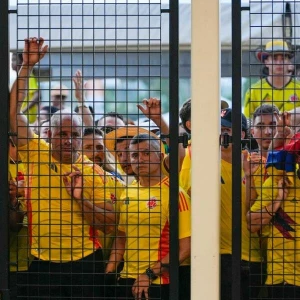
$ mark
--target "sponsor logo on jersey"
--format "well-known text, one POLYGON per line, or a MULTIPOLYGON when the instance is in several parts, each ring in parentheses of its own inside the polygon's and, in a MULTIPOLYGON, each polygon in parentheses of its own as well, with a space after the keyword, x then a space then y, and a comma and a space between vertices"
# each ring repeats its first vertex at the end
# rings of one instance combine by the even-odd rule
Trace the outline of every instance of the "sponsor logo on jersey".
POLYGON ((289 99, 292 103, 293 102, 299 101, 299 97, 295 94, 293 95, 291 95, 289 99))
POLYGON ((154 197, 150 198, 150 199, 147 203, 147 208, 152 209, 154 209, 157 205, 157 199, 154 197))
POLYGON ((129 197, 126 197, 123 202, 124 204, 128 205, 129 203, 129 199, 130 201, 129 197))

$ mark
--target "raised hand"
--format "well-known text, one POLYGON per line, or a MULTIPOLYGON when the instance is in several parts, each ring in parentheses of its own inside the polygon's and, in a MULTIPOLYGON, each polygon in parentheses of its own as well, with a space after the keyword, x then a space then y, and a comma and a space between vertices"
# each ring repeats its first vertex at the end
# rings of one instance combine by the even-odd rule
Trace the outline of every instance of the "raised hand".
POLYGON ((63 175, 63 181, 65 185, 67 191, 71 197, 78 200, 83 200, 82 196, 84 182, 83 177, 81 170, 77 167, 76 166, 72 166, 72 167, 74 171, 72 172, 68 172, 63 175))
POLYGON ((275 114, 275 115, 277 122, 277 134, 280 136, 287 138, 292 136, 293 134, 293 132, 290 126, 291 126, 291 113, 286 111, 284 112, 279 114, 275 114))
POLYGON ((77 70, 74 77, 73 76, 73 80, 75 87, 75 96, 79 103, 81 104, 84 100, 84 96, 82 74, 81 70, 77 70))
POLYGON ((155 98, 151 98, 149 99, 145 99, 142 101, 143 105, 137 105, 137 106, 142 112, 145 116, 156 123, 156 124, 160 122, 161 118, 161 102, 159 99, 155 98))
POLYGON ((266 161, 265 160, 260 153, 254 152, 253 152, 250 154, 247 150, 243 150, 242 157, 243 155, 243 169, 245 176, 250 176, 254 174, 257 171, 261 164, 262 164, 266 161))
POLYGON ((40 37, 41 38, 37 38, 33 37, 35 38, 28 38, 24 40, 25 42, 23 53, 23 65, 28 66, 33 66, 37 63, 44 57, 48 50, 48 45, 44 45, 44 39, 40 37))

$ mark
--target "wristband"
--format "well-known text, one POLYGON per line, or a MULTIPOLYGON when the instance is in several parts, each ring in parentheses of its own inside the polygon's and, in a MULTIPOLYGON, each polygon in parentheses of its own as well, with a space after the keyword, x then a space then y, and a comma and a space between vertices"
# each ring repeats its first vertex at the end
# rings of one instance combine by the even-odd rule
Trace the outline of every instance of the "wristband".
POLYGON ((147 268, 145 273, 148 277, 150 280, 154 280, 159 277, 157 275, 156 276, 154 272, 151 268, 147 268))

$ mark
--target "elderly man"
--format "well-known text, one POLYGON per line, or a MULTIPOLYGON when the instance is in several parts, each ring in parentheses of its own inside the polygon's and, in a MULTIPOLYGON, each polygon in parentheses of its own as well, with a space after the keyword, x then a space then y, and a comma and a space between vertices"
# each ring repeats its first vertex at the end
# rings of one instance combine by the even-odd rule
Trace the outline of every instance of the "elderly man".
MULTIPOLYGON (((169 263, 169 225, 170 221, 169 210, 169 179, 161 173, 161 163, 164 157, 159 139, 147 134, 139 134, 131 139, 129 147, 131 166, 138 179, 130 185, 121 197, 119 231, 106 271, 110 272, 115 271, 117 265, 124 256, 124 267, 121 273, 116 299, 150 299, 169 299, 168 291, 169 277, 168 270, 163 267, 169 263)), ((190 238, 191 234, 190 213, 190 200, 187 194, 180 189, 178 197, 179 221, 179 259, 181 263, 190 257, 190 238)))
POLYGON ((13 87, 11 95, 10 110, 11 129, 17 133, 17 144, 19 154, 26 168, 25 177, 27 185, 27 210, 30 241, 30 249, 34 259, 29 269, 29 298, 35 297, 48 299, 54 297, 59 299, 68 298, 85 299, 91 297, 99 298, 103 296, 102 291, 104 266, 101 245, 98 239, 98 230, 109 232, 114 227, 115 219, 112 204, 108 202, 109 196, 104 187, 104 181, 94 170, 91 164, 86 164, 79 152, 82 140, 82 121, 79 116, 68 111, 61 111, 54 114, 51 119, 51 125, 48 132, 49 144, 44 141, 34 134, 21 110, 22 100, 24 99, 23 90, 27 79, 33 67, 46 54, 48 46, 44 46, 44 39, 31 38, 25 40, 25 46, 23 54, 23 63, 17 80, 13 87))
POLYGON ((259 61, 264 64, 268 70, 268 76, 260 80, 249 88, 245 96, 244 105, 244 113, 246 117, 250 118, 257 107, 264 103, 276 105, 280 111, 287 111, 299 106, 300 106, 300 82, 292 78, 290 71, 291 59, 294 55, 286 42, 281 40, 275 40, 267 43, 263 51, 257 52, 256 56, 259 61))

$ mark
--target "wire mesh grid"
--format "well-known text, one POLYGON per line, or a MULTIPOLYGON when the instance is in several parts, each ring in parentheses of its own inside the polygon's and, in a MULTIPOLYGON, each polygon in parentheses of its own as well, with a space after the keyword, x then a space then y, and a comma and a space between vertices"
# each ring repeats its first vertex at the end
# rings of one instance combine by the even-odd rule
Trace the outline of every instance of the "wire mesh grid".
POLYGON ((18 74, 10 92, 10 156, 9 171, 10 193, 10 299, 169 299, 169 251, 179 251, 180 267, 180 299, 189 299, 190 245, 190 198, 186 191, 180 188, 176 205, 179 216, 179 241, 171 242, 169 236, 170 217, 169 182, 168 122, 162 116, 162 111, 169 108, 168 96, 162 94, 169 79, 162 78, 163 52, 169 50, 168 35, 163 36, 161 31, 168 32, 168 7, 158 1, 17 1, 16 14, 16 41, 11 41, 12 69, 18 74))

